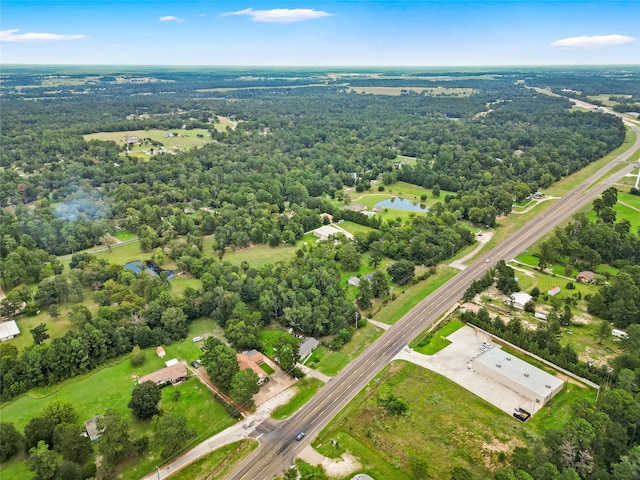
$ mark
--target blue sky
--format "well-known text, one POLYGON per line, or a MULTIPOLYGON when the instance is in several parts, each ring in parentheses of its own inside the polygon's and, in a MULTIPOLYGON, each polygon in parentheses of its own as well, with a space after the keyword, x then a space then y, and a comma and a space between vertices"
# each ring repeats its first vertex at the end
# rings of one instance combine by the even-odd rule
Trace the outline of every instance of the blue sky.
POLYGON ((424 0, 392 1, 337 0, 333 1, 183 0, 168 1, 130 0, 1 0, 0 8, 0 61, 4 64, 226 65, 339 66, 452 66, 640 64, 640 1, 535 1, 517 0, 471 1, 424 0))

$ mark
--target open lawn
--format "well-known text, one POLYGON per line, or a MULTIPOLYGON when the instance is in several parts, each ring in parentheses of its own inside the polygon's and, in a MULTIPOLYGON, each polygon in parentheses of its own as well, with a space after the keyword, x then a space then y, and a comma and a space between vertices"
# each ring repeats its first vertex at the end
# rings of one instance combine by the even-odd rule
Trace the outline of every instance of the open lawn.
MULTIPOLYGON (((222 261, 227 261, 235 265, 240 265, 243 261, 247 261, 251 267, 257 268, 266 264, 275 263, 279 261, 288 261, 295 255, 295 251, 302 247, 305 242, 312 243, 318 240, 311 234, 304 236, 295 246, 287 245, 282 245, 274 248, 264 244, 259 244, 253 245, 247 248, 233 250, 229 249, 225 251, 222 261)), ((204 237, 203 251, 205 255, 213 255, 212 247, 214 240, 213 236, 204 237)))
POLYGON ((445 338, 466 324, 458 319, 454 319, 447 322, 433 332, 425 331, 420 334, 416 339, 410 343, 410 347, 416 351, 425 355, 433 355, 444 348, 451 343, 451 342, 445 338))
POLYGON ((170 476, 172 480, 215 480, 222 479, 232 468, 238 462, 244 458, 260 444, 256 440, 250 439, 246 439, 226 445, 205 456, 176 473, 170 476))
POLYGON ((294 396, 285 404, 280 406, 273 411, 271 417, 277 420, 284 420, 292 415, 315 395, 316 392, 324 385, 322 381, 312 377, 306 377, 295 384, 292 388, 294 388, 296 392, 294 396))
POLYGON ((121 245, 113 245, 110 253, 108 249, 93 253, 96 257, 108 260, 110 263, 124 265, 129 262, 138 260, 147 261, 151 259, 151 253, 141 253, 139 240, 133 242, 121 245))
POLYGON ((326 375, 333 376, 340 372, 348 363, 359 355, 383 333, 383 330, 369 323, 355 331, 350 341, 346 344, 338 351, 333 351, 322 345, 317 348, 305 363, 308 366, 318 370, 326 375))
POLYGON ((401 318, 423 299, 456 275, 459 271, 451 267, 439 265, 437 269, 436 273, 427 279, 416 284, 399 286, 394 285, 392 288, 392 294, 396 294, 397 298, 389 303, 373 316, 375 319, 384 323, 393 324, 401 318))
MULTIPOLYGON (((618 201, 626 204, 636 208, 636 209, 640 210, 640 196, 621 191, 618 191, 618 201)), ((638 214, 640 215, 640 211, 638 214)))
POLYGON ((344 221, 336 225, 350 233, 355 235, 357 233, 368 233, 374 230, 373 228, 355 223, 350 221, 344 221))
MULTIPOLYGON (((631 228, 631 232, 637 232, 640 227, 640 211, 634 209, 622 204, 618 202, 613 208, 616 214, 616 222, 625 219, 629 221, 631 228)), ((587 218, 591 221, 595 221, 597 217, 595 212, 592 208, 587 214, 587 218)))
POLYGON ((490 478, 490 468, 501 466, 499 452, 508 453, 514 446, 523 445, 528 427, 440 375, 406 362, 394 362, 388 366, 338 414, 312 443, 324 455, 335 459, 348 450, 358 458, 363 466, 361 473, 366 473, 377 479, 413 479, 409 463, 411 458, 425 459, 429 465, 429 478, 445 479, 450 477, 452 468, 459 466, 468 469, 475 478, 490 478), (376 402, 376 396, 388 396, 390 392, 408 402, 408 416, 392 416, 376 402), (332 447, 330 439, 338 440, 338 448, 332 447))
POLYGON ((268 356, 275 359, 275 352, 273 346, 275 342, 281 333, 287 333, 284 329, 279 326, 279 324, 273 322, 266 328, 258 330, 258 339, 263 347, 262 351, 268 356))

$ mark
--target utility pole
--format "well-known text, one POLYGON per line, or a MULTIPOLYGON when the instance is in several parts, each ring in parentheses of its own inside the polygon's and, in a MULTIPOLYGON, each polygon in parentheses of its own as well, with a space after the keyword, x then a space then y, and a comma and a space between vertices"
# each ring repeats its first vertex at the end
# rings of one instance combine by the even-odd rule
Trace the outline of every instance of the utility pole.
POLYGON ((356 331, 358 327, 359 312, 357 310, 355 313, 355 321, 356 331))

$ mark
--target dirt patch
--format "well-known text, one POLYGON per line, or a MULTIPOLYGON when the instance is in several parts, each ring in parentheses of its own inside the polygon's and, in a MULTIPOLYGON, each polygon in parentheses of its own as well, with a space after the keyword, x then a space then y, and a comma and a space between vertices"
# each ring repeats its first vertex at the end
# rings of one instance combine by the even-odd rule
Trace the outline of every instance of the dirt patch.
POLYGON ((299 457, 312 465, 321 465, 327 474, 331 477, 343 478, 353 473, 362 468, 362 466, 357 458, 349 452, 345 452, 340 458, 339 460, 333 460, 318 453, 315 449, 310 446, 304 448, 299 457))
POLYGON ((516 447, 526 445, 517 438, 513 438, 505 442, 501 442, 498 438, 493 438, 491 443, 483 443, 482 448, 482 456, 483 462, 487 468, 494 470, 504 465, 504 461, 500 459, 505 455, 509 454, 516 447))

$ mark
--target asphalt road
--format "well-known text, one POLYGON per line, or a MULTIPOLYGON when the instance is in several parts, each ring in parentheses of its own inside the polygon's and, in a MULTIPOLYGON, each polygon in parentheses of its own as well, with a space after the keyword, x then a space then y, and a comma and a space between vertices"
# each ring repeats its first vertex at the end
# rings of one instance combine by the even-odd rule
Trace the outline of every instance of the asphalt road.
POLYGON ((383 334, 380 338, 336 376, 290 419, 261 436, 261 445, 225 478, 229 480, 269 480, 282 475, 305 445, 371 380, 392 360, 395 355, 419 333, 435 321, 460 298, 472 282, 480 277, 499 260, 509 261, 608 188, 638 165, 629 164, 596 185, 593 184, 614 167, 627 158, 640 147, 640 129, 632 125, 638 136, 634 146, 594 174, 510 237, 426 298, 383 334), (295 435, 302 430, 307 434, 302 441, 295 441, 295 435))

